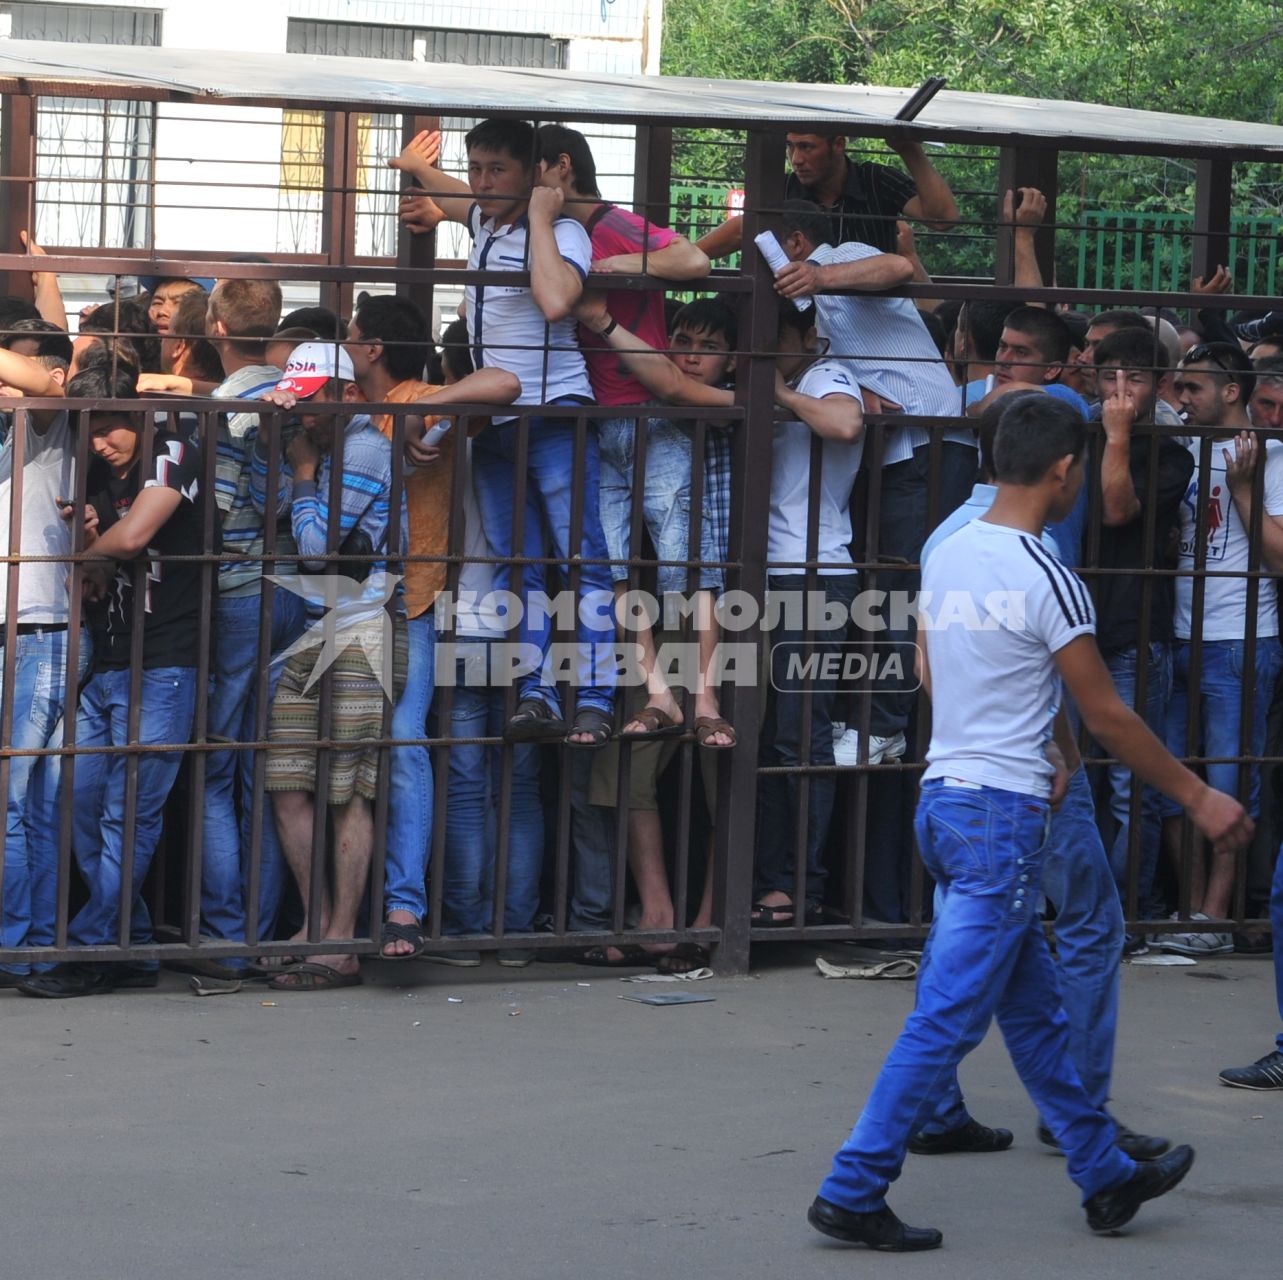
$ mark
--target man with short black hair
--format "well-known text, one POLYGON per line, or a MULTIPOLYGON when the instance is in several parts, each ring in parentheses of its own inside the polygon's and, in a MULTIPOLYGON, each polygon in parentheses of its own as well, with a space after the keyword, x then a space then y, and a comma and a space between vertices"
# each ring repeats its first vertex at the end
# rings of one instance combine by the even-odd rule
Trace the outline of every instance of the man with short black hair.
POLYGON ((915 827, 923 858, 943 899, 928 941, 916 1005, 807 1216, 817 1231, 883 1251, 918 1251, 940 1247, 940 1231, 906 1226, 886 1204, 886 1192, 902 1168, 908 1141, 942 1077, 982 1040, 995 1016, 1022 1081, 1068 1156, 1068 1173, 1081 1190, 1089 1228, 1111 1233, 1132 1219, 1141 1204, 1175 1187, 1191 1167, 1195 1152, 1185 1145, 1140 1166, 1117 1148, 1115 1124, 1084 1092, 1069 1054, 1066 1024, 1038 905, 1050 806, 1064 793, 1066 765, 1058 745, 1071 737, 1059 704, 1062 679, 1096 737, 1186 807, 1198 826, 1222 846, 1236 850, 1251 838, 1252 824, 1234 799, 1214 791, 1176 761, 1113 692, 1093 641, 1094 619, 1086 587, 1037 541, 1049 519, 1063 518, 1082 483, 1086 427, 1078 413, 1045 397, 1024 397, 1003 415, 994 447, 999 492, 989 513, 942 542, 925 568, 923 600, 970 599, 971 610, 941 612, 935 625, 923 625, 922 679, 933 700, 932 736, 915 827), (995 593, 1021 601, 1018 624, 995 617, 995 593), (977 627, 966 618, 994 618, 995 626, 977 627))
MULTIPOLYGON (((897 219, 904 218, 925 222, 934 230, 950 230, 959 217, 956 202, 946 182, 930 162, 920 142, 904 139, 888 141, 909 170, 907 176, 886 165, 855 160, 846 150, 848 137, 788 132, 785 143, 791 171, 785 181, 785 200, 804 200, 816 204, 830 222, 830 228, 817 243, 843 244, 856 241, 890 254, 896 247, 897 219)), ((740 249, 742 240, 742 217, 733 217, 696 243, 712 259, 722 258, 740 249)))
MULTIPOLYGON (((1244 768, 1226 758, 1238 756, 1245 742, 1248 757, 1264 756, 1269 707, 1282 664, 1276 585, 1267 579, 1257 581, 1252 653, 1246 652, 1250 579, 1225 574, 1247 574, 1251 569, 1257 463, 1263 471, 1259 568, 1283 573, 1283 445, 1254 435, 1246 407, 1256 384, 1251 361, 1237 344, 1212 342, 1194 346, 1180 363, 1175 385, 1189 424, 1214 428, 1205 483, 1201 483, 1205 437, 1198 436, 1188 445, 1194 467, 1180 505, 1180 542, 1176 596, 1173 683, 1166 738, 1169 751, 1186 753, 1191 718, 1200 729, 1191 750, 1210 761, 1203 767, 1210 782, 1222 790, 1238 793, 1244 768), (1201 541, 1203 567, 1216 573, 1203 579, 1200 616, 1194 617, 1195 580, 1201 541), (1196 633, 1201 642, 1198 682, 1191 682, 1191 648, 1196 633), (1249 667, 1251 675, 1247 697, 1248 731, 1243 738, 1244 693, 1249 667), (1199 505, 1205 491, 1207 508, 1200 518, 1199 505)), ((1189 896, 1191 919, 1225 922, 1209 929, 1162 935, 1157 943, 1162 950, 1196 957, 1230 953, 1235 949, 1228 921, 1235 876, 1234 860, 1206 853, 1196 842, 1190 870, 1189 896)), ((1179 815, 1169 808, 1164 813, 1164 840, 1183 884, 1179 815)), ((1247 764, 1245 808, 1252 817, 1259 812, 1260 766, 1247 764)))
POLYGON ((1252 361, 1256 375, 1255 384, 1249 403, 1249 414, 1253 425, 1259 429, 1283 430, 1283 355, 1252 361))
MULTIPOLYGON (((198 624, 204 569, 198 558, 220 546, 206 547, 201 458, 198 447, 158 429, 145 450, 143 414, 100 409, 87 415, 94 465, 87 484, 86 549, 94 559, 85 572, 105 598, 96 629, 94 671, 81 694, 76 726, 77 748, 117 748, 78 757, 74 777, 74 852, 89 898, 67 927, 70 944, 85 947, 152 943, 151 921, 141 892, 161 831, 164 806, 183 758, 181 749, 129 755, 124 747, 185 743, 190 736, 197 695, 198 624), (140 705, 132 705, 135 617, 141 608, 140 705), (122 895, 133 900, 128 939, 119 938, 122 895), (122 881, 127 851, 132 860, 132 883, 122 881), (134 805, 134 829, 125 828, 128 798, 134 805)), ((18 988, 25 996, 67 998, 107 993, 122 985, 155 985, 154 969, 128 963, 63 963, 44 974, 34 974, 18 988)), ((135 394, 137 372, 101 355, 67 385, 68 396, 96 400, 131 399, 135 394)))
MULTIPOLYGON (((524 120, 484 120, 467 134, 468 188, 439 170, 440 134, 423 131, 389 164, 412 174, 448 218, 468 226, 473 241, 469 271, 529 271, 530 285, 468 284, 464 300, 476 365, 508 370, 522 382, 518 405, 553 405, 554 412, 529 418, 524 432, 513 415, 498 415, 473 441, 473 475, 487 538, 505 561, 513 555, 514 523, 532 531, 524 552, 532 555, 535 529, 545 528, 568 580, 578 577, 575 628, 578 645, 575 708, 569 729, 561 714, 557 690, 542 669, 519 675, 518 706, 505 731, 511 741, 563 741, 570 747, 602 746, 612 735, 615 680, 613 585, 605 563, 609 557, 599 513, 599 459, 596 432, 587 430, 577 493, 575 408, 592 402, 592 387, 576 340, 573 314, 591 264, 591 240, 582 225, 564 213, 565 197, 560 189, 536 185, 538 153, 535 129, 524 120), (524 435, 526 511, 513 509, 517 478, 514 467, 524 435), (578 507, 580 533, 572 546, 571 514, 578 507)), ((520 639, 546 655, 552 632, 540 609, 523 609, 520 639)), ((545 588, 543 567, 529 564, 518 569, 522 604, 529 606, 545 588)), ((511 565, 499 565, 496 588, 507 589, 514 575, 511 565)))
MULTIPOLYGON (((1174 638, 1174 592, 1172 578, 1161 574, 1144 578, 1117 571, 1170 568, 1170 547, 1179 526, 1179 508, 1193 470, 1193 458, 1181 444, 1161 434, 1132 435, 1133 426, 1154 424, 1159 382, 1166 367, 1166 351, 1156 348, 1152 331, 1128 326, 1101 340, 1094 350, 1097 383, 1102 397, 1103 440, 1093 440, 1088 473, 1102 511, 1097 566, 1105 572, 1090 579, 1098 617, 1098 644, 1120 698, 1135 709, 1155 733, 1164 734, 1171 691, 1171 649, 1174 638), (1138 706, 1143 663, 1145 703, 1138 706), (1143 627, 1147 649, 1139 649, 1143 627), (1157 479, 1151 490, 1151 466, 1157 479)), ((1109 807, 1117 826, 1111 852, 1111 865, 1122 897, 1128 894, 1132 775, 1124 764, 1114 764, 1108 769, 1109 807)), ((1161 801, 1152 786, 1142 791, 1137 910, 1145 915, 1148 911, 1160 841, 1161 801)), ((1144 941, 1130 940, 1132 954, 1140 953, 1144 941)))
MULTIPOLYGON (((776 290, 786 298, 815 298, 819 335, 835 358, 849 362, 864 392, 878 397, 881 412, 948 418, 957 415, 959 393, 912 301, 873 293, 907 282, 913 267, 900 254, 880 252, 866 243, 848 242, 835 246, 823 239, 831 230, 830 218, 806 201, 786 201, 784 206, 782 247, 790 261, 776 276, 776 290), (835 288, 869 290, 869 295, 831 294, 822 291, 835 288)), ((945 429, 940 450, 939 512, 928 511, 931 438, 926 428, 910 424, 887 431, 880 483, 879 556, 917 566, 921 548, 934 523, 966 499, 976 478, 977 456, 974 434, 968 427, 945 429)), ((881 681, 872 703, 867 759, 870 764, 901 758, 907 748, 904 734, 916 695, 909 680, 897 681, 892 677, 881 681)), ((911 594, 917 591, 917 569, 882 576, 878 585, 911 594)), ((864 763, 855 730, 849 728, 840 763, 864 763)), ((908 652, 913 629, 889 629, 886 638, 908 652)))
POLYGON ((410 446, 404 477, 409 554, 404 577, 408 663, 404 688, 393 709, 391 736, 408 744, 392 748, 385 860, 384 925, 380 953, 384 959, 409 960, 422 953, 428 937, 422 925, 428 912, 425 885, 434 808, 433 769, 425 738, 436 678, 436 631, 432 608, 446 581, 457 431, 448 428, 432 446, 423 444, 424 433, 442 420, 431 415, 430 405, 439 399, 509 403, 521 392, 517 377, 500 369, 482 369, 459 380, 448 391, 422 381, 429 344, 428 320, 412 300, 361 293, 350 322, 345 346, 362 398, 371 403, 418 404, 429 417, 404 418, 399 432, 395 415, 382 412, 371 420, 396 449, 410 446))

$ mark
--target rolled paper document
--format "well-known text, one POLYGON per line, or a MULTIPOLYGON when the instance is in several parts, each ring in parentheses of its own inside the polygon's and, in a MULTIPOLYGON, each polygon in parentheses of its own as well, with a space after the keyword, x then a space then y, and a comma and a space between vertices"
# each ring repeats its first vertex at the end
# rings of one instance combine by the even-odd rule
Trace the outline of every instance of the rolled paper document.
MULTIPOLYGON (((783 269, 790 263, 773 231, 767 230, 758 234, 754 241, 774 275, 778 276, 783 269)), ((800 311, 806 310, 811 304, 804 298, 793 298, 794 305, 800 311)))

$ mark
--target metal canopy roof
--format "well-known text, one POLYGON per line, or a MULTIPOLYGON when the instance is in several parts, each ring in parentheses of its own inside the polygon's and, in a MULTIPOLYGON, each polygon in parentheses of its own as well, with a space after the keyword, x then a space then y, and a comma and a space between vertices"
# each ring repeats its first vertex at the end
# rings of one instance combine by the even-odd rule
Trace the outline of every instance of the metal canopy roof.
POLYGON ((72 44, 54 42, 0 41, 0 92, 190 101, 229 105, 296 106, 458 116, 503 114, 588 121, 623 121, 663 125, 704 123, 730 127, 762 125, 843 128, 875 136, 895 131, 996 144, 1024 140, 1054 144, 1064 149, 1205 155, 1231 150, 1243 156, 1283 160, 1283 127, 1032 98, 942 91, 909 127, 894 118, 913 91, 899 88, 725 81, 465 66, 308 55, 72 44))

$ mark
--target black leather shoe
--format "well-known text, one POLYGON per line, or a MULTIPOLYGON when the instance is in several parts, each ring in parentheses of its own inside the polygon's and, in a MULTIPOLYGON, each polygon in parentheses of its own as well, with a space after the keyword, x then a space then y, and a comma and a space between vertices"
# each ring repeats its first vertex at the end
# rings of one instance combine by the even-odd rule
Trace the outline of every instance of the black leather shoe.
POLYGON ((1116 1144, 1124 1153, 1137 1162, 1148 1162, 1158 1159, 1171 1149, 1171 1140, 1162 1137, 1137 1133, 1121 1123, 1116 1121, 1117 1129, 1116 1144))
MULTIPOLYGON (((1169 1139, 1137 1133, 1121 1123, 1116 1122, 1116 1145, 1133 1160, 1140 1162, 1156 1160, 1167 1152, 1171 1146, 1169 1139)), ((1061 1154, 1063 1151, 1054 1136, 1043 1122, 1039 1122, 1038 1137, 1040 1142, 1061 1154)))
POLYGON ((1008 1129, 987 1127, 970 1118, 963 1125, 940 1134, 930 1134, 920 1133, 909 1139, 908 1149, 911 1153, 925 1155, 955 1153, 981 1153, 998 1152, 1008 1149, 1013 1141, 1013 1133, 1008 1129))
POLYGON ((809 1223, 821 1233, 848 1243, 864 1244, 875 1250, 891 1252, 922 1251, 937 1248, 942 1244, 942 1233, 938 1230, 909 1227, 900 1220, 888 1206, 870 1213, 851 1212, 817 1196, 807 1213, 809 1223))
POLYGON ((1159 1159, 1138 1164, 1134 1175, 1119 1186, 1096 1194, 1087 1200, 1084 1206, 1089 1227, 1095 1231, 1114 1231, 1128 1223, 1143 1203, 1166 1193, 1179 1184, 1192 1166, 1195 1152, 1189 1145, 1180 1145, 1159 1159))
POLYGON ((116 974, 111 971, 111 966, 99 966, 81 963, 64 963, 45 973, 32 975, 17 988, 20 994, 31 997, 60 999, 111 993, 116 987, 116 974))

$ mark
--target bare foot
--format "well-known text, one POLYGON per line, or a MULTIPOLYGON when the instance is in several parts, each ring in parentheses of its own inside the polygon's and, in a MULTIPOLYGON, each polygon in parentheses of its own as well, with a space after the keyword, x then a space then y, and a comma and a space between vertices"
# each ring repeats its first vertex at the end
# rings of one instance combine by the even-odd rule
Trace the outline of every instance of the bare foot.
MULTIPOLYGON (((647 706, 662 712, 674 724, 682 722, 682 712, 680 706, 670 691, 651 695, 647 700, 647 706)), ((649 730, 648 726, 640 720, 634 718, 625 725, 622 732, 628 735, 646 734, 649 730)))

